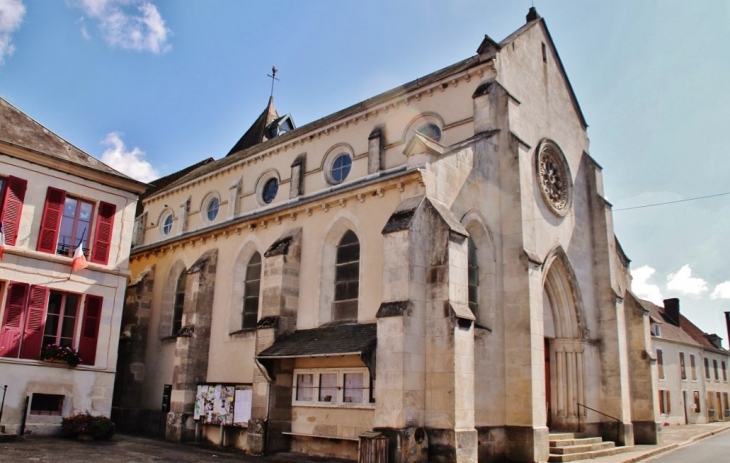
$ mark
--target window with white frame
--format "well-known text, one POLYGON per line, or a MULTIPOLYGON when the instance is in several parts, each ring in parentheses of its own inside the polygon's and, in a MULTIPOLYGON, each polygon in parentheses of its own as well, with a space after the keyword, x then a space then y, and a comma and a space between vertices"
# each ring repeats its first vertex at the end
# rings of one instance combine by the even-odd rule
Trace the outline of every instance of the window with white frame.
POLYGON ((660 325, 656 323, 652 323, 651 326, 651 335, 657 337, 661 337, 661 327, 660 325))
POLYGON ((302 405, 335 406, 342 407, 372 406, 374 402, 372 391, 373 385, 367 368, 349 368, 347 369, 328 369, 294 370, 294 380, 293 405, 302 405))

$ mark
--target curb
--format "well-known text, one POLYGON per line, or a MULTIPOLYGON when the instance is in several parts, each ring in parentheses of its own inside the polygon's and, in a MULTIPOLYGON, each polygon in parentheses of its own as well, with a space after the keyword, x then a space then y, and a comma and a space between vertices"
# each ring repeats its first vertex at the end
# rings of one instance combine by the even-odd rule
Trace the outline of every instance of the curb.
POLYGON ((620 463, 635 463, 675 450, 675 449, 689 445, 698 441, 730 430, 730 425, 723 428, 718 429, 694 436, 683 442, 670 444, 626 459, 620 463))

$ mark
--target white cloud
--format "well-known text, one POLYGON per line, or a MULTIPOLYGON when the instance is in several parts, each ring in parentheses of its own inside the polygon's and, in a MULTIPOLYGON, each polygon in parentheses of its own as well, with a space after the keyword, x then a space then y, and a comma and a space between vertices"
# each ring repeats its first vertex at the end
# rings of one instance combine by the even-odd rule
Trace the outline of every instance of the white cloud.
MULTIPOLYGON (((109 45, 136 51, 148 51, 156 54, 168 51, 171 47, 168 42, 168 38, 171 32, 167 27, 156 6, 150 0, 78 0, 78 5, 87 16, 97 21, 100 32, 109 45)), ((88 35, 86 28, 82 25, 82 35, 88 35)))
POLYGON ((715 286, 715 288, 711 294, 711 299, 730 299, 730 281, 726 281, 715 286))
POLYGON ((150 182, 160 176, 156 169, 148 161, 144 160, 145 153, 136 146, 128 152, 124 143, 121 138, 121 134, 117 132, 111 132, 106 137, 102 143, 108 146, 101 157, 101 161, 113 168, 133 178, 143 182, 150 182))
POLYGON ((708 290, 707 283, 705 280, 691 276, 692 271, 689 264, 685 264, 678 272, 668 275, 667 280, 667 289, 685 295, 699 295, 708 290))
POLYGON ((632 291, 639 297, 650 301, 661 306, 664 298, 662 295, 658 285, 649 283, 648 281, 656 271, 648 265, 645 265, 637 269, 631 271, 632 279, 632 291))
POLYGON ((0 0, 0 65, 4 64, 5 57, 13 54, 15 47, 12 42, 12 33, 20 27, 26 11, 25 7, 21 0, 0 0))

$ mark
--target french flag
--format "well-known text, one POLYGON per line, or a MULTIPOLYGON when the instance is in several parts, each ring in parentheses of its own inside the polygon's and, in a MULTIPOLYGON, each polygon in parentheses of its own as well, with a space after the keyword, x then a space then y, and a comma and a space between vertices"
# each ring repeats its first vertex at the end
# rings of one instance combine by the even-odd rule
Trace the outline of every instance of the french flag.
POLYGON ((88 267, 88 263, 83 252, 83 243, 81 243, 76 249, 73 256, 72 263, 72 272, 75 272, 84 269, 88 267))

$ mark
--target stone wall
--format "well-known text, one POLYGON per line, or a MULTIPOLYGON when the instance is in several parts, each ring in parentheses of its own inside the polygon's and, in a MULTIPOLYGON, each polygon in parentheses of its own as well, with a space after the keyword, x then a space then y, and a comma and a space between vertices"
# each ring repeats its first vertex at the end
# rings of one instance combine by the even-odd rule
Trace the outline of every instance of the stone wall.
POLYGON ((191 267, 187 272, 182 325, 176 341, 171 400, 171 409, 167 416, 166 439, 176 441, 185 441, 194 439, 194 423, 193 418, 195 397, 198 383, 206 382, 210 339, 210 330, 213 314, 215 282, 217 267, 218 249, 205 252, 191 267))

